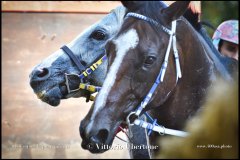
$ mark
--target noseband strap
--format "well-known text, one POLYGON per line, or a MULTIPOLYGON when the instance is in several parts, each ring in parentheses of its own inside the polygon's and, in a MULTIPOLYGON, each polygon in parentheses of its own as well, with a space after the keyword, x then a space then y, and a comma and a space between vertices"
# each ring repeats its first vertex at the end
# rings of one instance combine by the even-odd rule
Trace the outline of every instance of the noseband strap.
POLYGON ((84 66, 78 58, 78 57, 74 55, 72 51, 65 45, 60 48, 69 56, 71 60, 75 63, 79 70, 81 72, 85 70, 85 67, 84 66))
MULTIPOLYGON (((93 72, 106 60, 107 60, 107 57, 105 53, 103 53, 98 57, 97 58, 93 63, 93 64, 88 67, 85 67, 78 58, 79 57, 75 56, 73 52, 65 45, 60 48, 70 57, 70 58, 76 65, 81 73, 79 74, 71 74, 65 73, 66 84, 68 92, 69 93, 77 91, 80 89, 82 89, 90 91, 90 93, 98 92, 101 88, 102 87, 98 86, 91 85, 85 82, 88 82, 87 76, 91 74, 93 72), (77 76, 81 81, 78 88, 74 89, 70 89, 68 78, 68 76, 77 76)), ((89 99, 92 100, 93 100, 93 97, 92 99, 90 94, 89 97, 90 95, 89 99)))

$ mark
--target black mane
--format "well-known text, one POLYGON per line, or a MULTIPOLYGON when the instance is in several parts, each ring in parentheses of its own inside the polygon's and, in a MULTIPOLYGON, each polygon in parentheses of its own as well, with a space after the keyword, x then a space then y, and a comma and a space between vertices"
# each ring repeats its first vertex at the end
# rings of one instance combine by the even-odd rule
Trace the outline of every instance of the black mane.
POLYGON ((183 17, 187 19, 188 21, 193 27, 196 31, 199 31, 200 30, 202 26, 200 22, 199 21, 199 14, 201 14, 196 12, 194 13, 189 7, 184 14, 183 17))

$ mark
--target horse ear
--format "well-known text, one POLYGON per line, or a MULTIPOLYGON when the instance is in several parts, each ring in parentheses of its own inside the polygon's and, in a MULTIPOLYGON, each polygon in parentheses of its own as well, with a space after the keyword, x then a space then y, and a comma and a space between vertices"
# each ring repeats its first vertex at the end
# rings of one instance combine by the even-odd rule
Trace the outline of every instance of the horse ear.
POLYGON ((128 10, 132 11, 135 10, 141 5, 141 1, 121 1, 121 2, 125 8, 126 7, 128 10))
POLYGON ((176 2, 175 2, 168 7, 161 10, 161 12, 163 15, 165 20, 168 24, 172 22, 174 20, 175 20, 184 14, 187 9, 189 5, 190 1, 178 1, 176 2))

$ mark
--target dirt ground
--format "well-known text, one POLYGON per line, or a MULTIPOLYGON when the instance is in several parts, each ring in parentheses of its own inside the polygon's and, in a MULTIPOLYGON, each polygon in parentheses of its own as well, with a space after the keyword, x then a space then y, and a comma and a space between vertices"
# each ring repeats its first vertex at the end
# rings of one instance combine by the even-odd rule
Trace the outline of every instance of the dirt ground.
MULTIPOLYGON (((128 150, 124 147, 126 144, 116 138, 113 145, 122 145, 123 148, 115 150, 110 150, 102 154, 93 154, 81 148, 81 138, 79 134, 79 126, 80 122, 87 113, 90 107, 91 103, 85 103, 85 99, 70 99, 62 101, 58 107, 53 107, 39 100, 32 90, 29 84, 29 75, 34 66, 41 62, 45 58, 61 47, 63 44, 67 44, 85 29, 92 24, 103 17, 105 15, 89 14, 68 14, 34 13, 2 13, 2 158, 22 158, 26 159, 33 158, 93 158, 101 159, 110 158, 129 158, 128 150)), ((126 136, 120 134, 120 137, 126 139, 126 136)))

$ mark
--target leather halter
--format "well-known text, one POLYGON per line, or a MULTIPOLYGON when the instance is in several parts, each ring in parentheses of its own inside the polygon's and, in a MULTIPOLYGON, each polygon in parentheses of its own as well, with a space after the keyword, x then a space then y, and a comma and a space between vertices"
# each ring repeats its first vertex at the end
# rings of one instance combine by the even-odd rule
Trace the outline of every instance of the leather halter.
MULTIPOLYGON (((88 82, 87 76, 89 75, 98 68, 98 66, 102 64, 107 58, 106 54, 104 53, 100 55, 97 59, 97 62, 96 59, 90 67, 85 67, 75 54, 65 45, 60 48, 67 54, 77 67, 81 74, 71 74, 65 73, 66 84, 68 92, 69 93, 77 91, 80 89, 82 89, 90 91, 91 93, 98 92, 101 88, 101 87, 88 84, 87 82, 88 82), (72 90, 70 89, 68 81, 68 76, 77 76, 81 81, 80 85, 79 83, 79 88, 72 90), (102 58, 99 58, 100 57, 102 58)), ((93 100, 94 100, 94 97, 91 97, 91 95, 89 95, 88 99, 93 100)))

